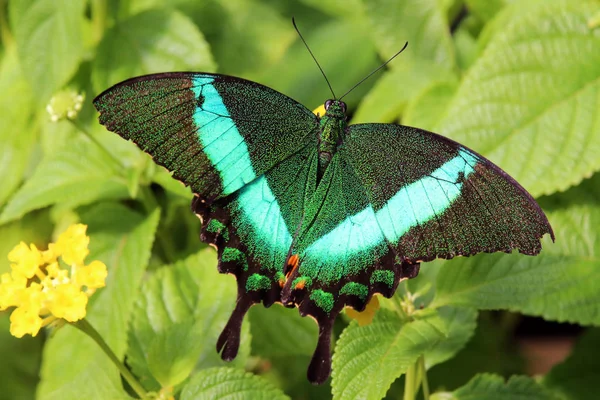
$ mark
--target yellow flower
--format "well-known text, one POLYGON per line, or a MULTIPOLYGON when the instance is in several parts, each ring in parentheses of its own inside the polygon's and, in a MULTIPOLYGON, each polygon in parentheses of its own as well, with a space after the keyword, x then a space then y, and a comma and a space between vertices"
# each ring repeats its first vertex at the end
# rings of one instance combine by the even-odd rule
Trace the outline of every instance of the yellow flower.
POLYGON ((32 244, 28 247, 24 242, 20 242, 8 255, 8 259, 13 263, 11 266, 14 271, 18 271, 28 279, 33 277, 38 268, 43 262, 42 253, 38 250, 34 244, 32 244))
POLYGON ((83 261, 89 253, 88 247, 89 241, 89 237, 86 236, 86 232, 87 226, 82 224, 73 224, 64 233, 60 235, 55 245, 51 249, 56 255, 60 255, 65 263, 69 265, 76 264, 83 264, 83 261))
POLYGON ((24 276, 20 276, 16 273, 14 277, 9 273, 4 273, 0 278, 0 311, 7 309, 9 307, 18 305, 17 298, 20 292, 26 288, 27 280, 24 276))
POLYGON ((11 324, 10 332, 18 338, 26 334, 36 335, 41 328, 59 319, 74 322, 85 317, 88 299, 97 289, 104 286, 107 275, 106 264, 96 260, 87 265, 83 264, 88 253, 89 238, 86 234, 87 225, 76 224, 70 226, 58 239, 55 243, 49 243, 48 250, 40 251, 32 243, 29 247, 21 241, 8 255, 11 264, 12 272, 0 275, 0 311, 15 306, 10 318, 11 324))
POLYGON ((20 338, 27 334, 34 336, 36 336, 42 326, 43 322, 38 313, 29 309, 23 307, 19 307, 13 311, 10 317, 10 332, 14 337, 20 338))
POLYGON ((65 284, 56 286, 55 290, 50 291, 46 297, 46 306, 48 309, 55 317, 64 319, 70 322, 74 322, 85 317, 88 298, 85 293, 81 291, 75 286, 71 284, 65 284))
POLYGON ((95 260, 91 264, 87 266, 79 267, 74 274, 74 278, 77 284, 81 286, 85 286, 89 289, 93 289, 100 288, 105 286, 105 280, 107 276, 107 269, 105 264, 99 261, 95 260))

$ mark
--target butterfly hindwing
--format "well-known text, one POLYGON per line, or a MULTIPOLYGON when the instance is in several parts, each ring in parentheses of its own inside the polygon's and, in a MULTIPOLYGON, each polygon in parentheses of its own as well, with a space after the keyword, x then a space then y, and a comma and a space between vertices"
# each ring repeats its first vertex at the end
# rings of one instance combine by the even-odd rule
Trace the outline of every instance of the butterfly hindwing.
POLYGON ((253 304, 262 302, 267 308, 275 302, 281 302, 281 293, 286 281, 284 268, 295 235, 302 218, 306 198, 314 192, 316 183, 316 166, 318 155, 314 144, 309 144, 230 196, 217 200, 210 205, 203 203, 198 199, 193 203, 192 210, 202 218, 202 240, 217 247, 220 272, 235 274, 238 286, 238 295, 235 309, 217 344, 218 351, 222 351, 222 357, 227 360, 233 359, 237 352, 242 321, 246 312, 253 304))
POLYGON ((547 233, 553 234, 547 219, 535 201, 517 182, 488 160, 472 151, 444 137, 419 129, 394 124, 361 124, 349 126, 344 144, 344 153, 369 196, 379 225, 389 243, 407 260, 414 262, 487 252, 519 250, 523 254, 536 255, 541 249, 540 238, 547 233))

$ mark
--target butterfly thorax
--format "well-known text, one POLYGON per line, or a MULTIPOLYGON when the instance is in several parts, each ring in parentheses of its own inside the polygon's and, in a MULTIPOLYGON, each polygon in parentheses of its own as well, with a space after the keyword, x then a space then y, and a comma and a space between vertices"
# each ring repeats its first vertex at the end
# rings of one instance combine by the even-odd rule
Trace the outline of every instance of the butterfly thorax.
POLYGON ((325 104, 326 114, 320 119, 319 154, 319 179, 322 177, 333 156, 342 142, 347 127, 346 114, 346 104, 338 100, 328 100, 325 104))

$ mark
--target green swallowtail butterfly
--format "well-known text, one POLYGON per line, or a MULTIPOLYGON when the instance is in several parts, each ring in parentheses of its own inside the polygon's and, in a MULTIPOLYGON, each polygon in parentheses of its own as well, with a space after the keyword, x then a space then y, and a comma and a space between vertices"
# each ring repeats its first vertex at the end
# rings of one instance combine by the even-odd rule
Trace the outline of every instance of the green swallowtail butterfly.
POLYGON ((330 344, 333 321, 345 305, 362 311, 375 292, 391 298, 401 280, 417 276, 420 262, 515 249, 532 256, 541 252, 540 238, 547 233, 554 237, 550 224, 535 200, 513 179, 483 156, 451 140, 425 130, 393 124, 347 124, 346 105, 340 100, 327 100, 322 118, 280 92, 251 81, 218 74, 179 72, 141 76, 119 83, 98 96, 94 101, 104 127, 135 143, 196 193, 191 208, 202 220, 201 240, 217 247, 220 272, 236 275, 238 288, 237 304, 216 345, 223 359, 232 360, 237 354, 243 317, 252 305, 262 302, 267 308, 275 302, 298 307, 301 316, 311 315, 319 325, 318 344, 307 372, 310 382, 321 383, 330 375, 330 344))

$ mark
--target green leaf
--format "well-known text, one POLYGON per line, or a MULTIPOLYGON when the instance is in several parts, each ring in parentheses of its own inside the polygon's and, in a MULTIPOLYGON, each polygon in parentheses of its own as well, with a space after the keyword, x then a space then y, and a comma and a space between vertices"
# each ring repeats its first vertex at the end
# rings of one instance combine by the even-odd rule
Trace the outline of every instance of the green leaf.
POLYGON ((84 14, 85 2, 68 0, 35 0, 21 6, 21 15, 18 19, 18 24, 14 24, 15 36, 24 73, 36 91, 35 99, 39 105, 46 103, 54 92, 62 87, 72 78, 76 71, 83 55, 82 26, 84 14))
POLYGON ((469 341, 472 337, 477 326, 477 312, 474 308, 458 307, 441 307, 438 311, 440 317, 446 327, 446 336, 425 353, 425 361, 428 369, 436 365, 444 362, 455 356, 469 341))
POLYGON ((251 308, 249 312, 249 317, 251 324, 253 354, 257 354, 265 357, 275 357, 295 355, 303 355, 312 356, 317 343, 318 328, 314 321, 309 318, 301 318, 297 309, 289 309, 277 304, 269 308, 259 307, 259 306, 251 308))
MULTIPOLYGON (((353 23, 343 20, 336 20, 319 25, 312 31, 307 32, 305 37, 317 59, 327 74, 334 89, 339 96, 378 66, 376 50, 371 42, 364 39, 364 32, 360 31, 353 23)), ((257 80, 297 100, 310 109, 314 109, 323 104, 325 100, 331 98, 331 94, 327 85, 301 41, 297 39, 282 60, 266 70, 257 80)), ((354 106, 366 92, 372 82, 367 81, 343 99, 350 107, 354 106)))
POLYGON ((457 89, 458 83, 447 81, 436 83, 428 87, 412 99, 406 109, 403 120, 403 124, 428 130, 434 130, 437 124, 444 116, 445 112, 457 89))
POLYGON ((596 116, 599 107, 600 73, 600 35, 593 34, 587 26, 587 20, 597 9, 597 1, 566 2, 562 0, 548 0, 536 8, 532 7, 516 22, 505 24, 501 30, 492 37, 483 54, 470 69, 436 130, 476 150, 501 166, 535 196, 564 190, 600 169, 600 159, 597 155, 600 144, 600 120, 596 116))
POLYGON ((21 182, 28 166, 34 148, 37 132, 31 122, 33 112, 31 104, 33 99, 30 87, 21 71, 17 56, 14 46, 4 52, 0 66, 0 108, 2 112, 0 116, 0 143, 2 143, 2 152, 0 152, 0 174, 3 178, 0 187, 0 209, 4 205, 7 198, 11 195, 21 182))
MULTIPOLYGON (((234 308, 237 292, 237 287, 233 278, 227 275, 219 274, 216 268, 217 260, 214 250, 207 248, 182 261, 160 269, 144 283, 135 307, 135 314, 130 333, 130 347, 128 353, 128 362, 145 387, 152 389, 159 389, 158 381, 164 386, 176 385, 186 378, 193 369, 225 365, 215 349, 216 341, 234 308), (175 351, 178 345, 183 348, 175 351)), ((244 366, 250 351, 250 336, 247 322, 243 326, 239 353, 233 365, 244 366)))
POLYGON ((31 399, 35 398, 36 386, 39 380, 39 369, 41 361, 42 348, 45 336, 41 334, 35 337, 26 336, 19 339, 10 335, 9 330, 9 312, 0 312, 0 354, 2 354, 3 361, 0 365, 0 386, 2 389, 2 398, 9 399, 31 399))
POLYGON ((456 79, 455 74, 445 67, 427 60, 411 58, 402 60, 395 68, 387 72, 378 80, 373 88, 364 98, 352 119, 352 123, 373 122, 394 122, 404 111, 408 103, 418 94, 430 86, 440 82, 454 82, 456 79))
POLYGON ((475 257, 453 260, 444 264, 438 275, 437 292, 433 306, 446 305, 466 305, 482 309, 509 309, 531 315, 541 316, 548 320, 565 321, 583 324, 600 324, 600 287, 597 283, 600 279, 600 237, 597 233, 597 228, 600 224, 600 208, 596 205, 578 205, 565 209, 560 209, 548 214, 558 241, 553 245, 547 237, 543 242, 544 248, 541 254, 535 257, 513 254, 480 255, 475 257))
POLYGON ((372 36, 382 58, 387 59, 401 49, 407 41, 408 47, 399 58, 390 64, 390 70, 379 79, 372 90, 365 97, 353 118, 353 123, 370 122, 393 122, 397 120, 410 100, 427 87, 437 82, 455 80, 455 63, 454 49, 446 16, 446 5, 436 0, 411 0, 400 2, 389 0, 377 0, 364 2, 371 25, 372 36))
POLYGON ((469 10, 479 18, 484 21, 488 21, 492 19, 502 8, 514 1, 515 0, 465 0, 466 5, 469 10))
POLYGON ((166 190, 175 195, 184 198, 189 199, 193 197, 193 195, 190 188, 186 186, 181 182, 177 180, 172 177, 172 173, 162 167, 156 167, 151 177, 152 181, 162 186, 166 190))
MULTIPOLYGON (((90 254, 87 258, 87 262, 97 259, 105 262, 108 268, 108 276, 105 288, 101 289, 90 298, 87 320, 95 327, 117 356, 122 360, 127 346, 127 329, 137 291, 141 282, 150 256, 150 252, 159 218, 159 210, 145 217, 121 205, 108 203, 102 203, 82 211, 82 222, 88 224, 88 231, 90 238, 90 254)), ((118 371, 106 355, 91 339, 72 327, 66 326, 61 329, 47 342, 44 351, 41 375, 42 380, 37 392, 40 399, 129 399, 124 389, 118 371)))
POLYGON ((503 400, 507 399, 516 400, 560 400, 558 396, 542 386, 529 377, 521 376, 513 376, 505 383, 503 378, 497 375, 485 374, 481 374, 476 376, 466 385, 458 389, 452 393, 437 393, 431 396, 431 400, 461 400, 465 399, 490 400, 503 400))
POLYGON ((575 346, 570 356, 563 362, 555 366, 542 380, 543 385, 563 395, 564 399, 577 400, 585 400, 595 398, 600 390, 600 360, 598 357, 598 350, 600 347, 600 329, 589 329, 579 340, 575 346))
POLYGON ((364 2, 371 25, 374 41, 383 59, 387 59, 400 50, 409 41, 409 46, 400 59, 391 64, 391 68, 396 68, 406 61, 418 59, 432 62, 449 70, 455 67, 454 49, 446 16, 446 4, 437 0, 407 0, 400 2, 393 0, 374 0, 364 2))
POLYGON ((522 372, 524 368, 522 357, 514 346, 513 332, 506 322, 495 313, 489 312, 480 312, 477 321, 477 326, 474 334, 465 347, 452 358, 427 370, 429 384, 431 389, 442 388, 449 390, 454 390, 468 383, 478 373, 491 373, 503 376, 508 376, 522 372))
POLYGON ((338 340, 333 358, 332 386, 334 399, 353 399, 357 398, 372 399, 381 399, 395 380, 405 372, 423 354, 430 350, 439 341, 446 336, 440 329, 444 324, 435 313, 430 312, 421 318, 410 322, 403 322, 395 313, 381 308, 370 325, 359 327, 356 321, 352 322, 344 331, 338 340))
POLYGON ((210 44, 221 73, 239 76, 249 79, 254 79, 266 68, 270 67, 281 59, 289 47, 297 37, 290 20, 281 16, 271 5, 265 4, 261 1, 251 0, 209 1, 200 2, 193 0, 179 0, 176 7, 193 20, 202 30, 210 44))
POLYGON ((128 198, 127 182, 120 175, 120 168, 111 157, 99 149, 97 145, 81 135, 63 148, 43 159, 32 175, 26 182, 13 196, 0 215, 0 224, 20 217, 30 211, 38 209, 57 203, 64 207, 73 207, 90 203, 102 199, 128 198))
POLYGON ((301 0, 301 2, 333 16, 350 17, 356 17, 364 13, 364 3, 360 0, 331 0, 327 1, 313 0, 301 0))
POLYGON ((475 36, 470 32, 468 27, 461 27, 454 32, 453 37, 454 45, 455 43, 457 63, 461 71, 467 71, 476 60, 479 55, 479 48, 475 36))
POLYGON ((261 400, 287 400, 290 398, 269 382, 260 377, 241 370, 222 367, 203 370, 193 376, 189 383, 185 386, 181 394, 180 400, 205 399, 220 399, 229 398, 261 400))
POLYGON ((92 71, 92 80, 94 89, 99 92, 118 82, 137 75, 168 71, 203 71, 210 72, 215 70, 215 65, 207 43, 202 34, 189 18, 177 11, 166 9, 144 11, 127 19, 118 21, 113 27, 106 32, 98 48, 97 55, 93 62, 92 71))

